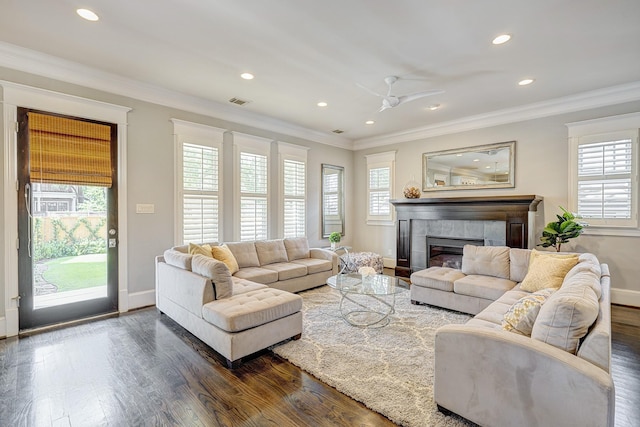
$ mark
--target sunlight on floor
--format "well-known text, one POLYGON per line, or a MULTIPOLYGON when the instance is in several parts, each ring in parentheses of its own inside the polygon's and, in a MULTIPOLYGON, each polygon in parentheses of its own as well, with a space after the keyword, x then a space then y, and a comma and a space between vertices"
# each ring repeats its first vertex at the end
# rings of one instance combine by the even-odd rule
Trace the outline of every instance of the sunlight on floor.
POLYGON ((45 295, 34 296, 34 309, 44 308, 78 302, 107 297, 107 285, 90 288, 49 294, 45 295))

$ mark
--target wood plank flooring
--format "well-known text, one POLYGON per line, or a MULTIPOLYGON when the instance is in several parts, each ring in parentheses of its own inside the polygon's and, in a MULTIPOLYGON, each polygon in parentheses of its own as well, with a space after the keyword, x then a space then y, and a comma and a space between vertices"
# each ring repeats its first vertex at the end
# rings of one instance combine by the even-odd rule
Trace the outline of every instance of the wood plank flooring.
MULTIPOLYGON (((0 426, 162 426, 166 425, 201 426, 394 426, 389 420, 320 382, 291 364, 266 351, 233 371, 227 370, 221 357, 170 319, 151 308, 112 318, 26 337, 0 340, 0 426)), ((616 426, 640 426, 640 309, 613 306, 613 374, 616 387, 616 426)))

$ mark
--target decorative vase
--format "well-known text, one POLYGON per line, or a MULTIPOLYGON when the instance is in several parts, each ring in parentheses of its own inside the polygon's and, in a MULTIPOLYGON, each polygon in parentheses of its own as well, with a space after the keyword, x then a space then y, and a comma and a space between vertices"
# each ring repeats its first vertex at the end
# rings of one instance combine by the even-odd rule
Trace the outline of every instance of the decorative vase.
POLYGON ((420 198, 421 194, 419 183, 415 181, 412 176, 412 179, 406 183, 403 189, 403 194, 405 198, 411 199, 420 198))
POLYGON ((334 250, 336 249, 336 242, 330 242, 331 244, 331 249, 334 250))

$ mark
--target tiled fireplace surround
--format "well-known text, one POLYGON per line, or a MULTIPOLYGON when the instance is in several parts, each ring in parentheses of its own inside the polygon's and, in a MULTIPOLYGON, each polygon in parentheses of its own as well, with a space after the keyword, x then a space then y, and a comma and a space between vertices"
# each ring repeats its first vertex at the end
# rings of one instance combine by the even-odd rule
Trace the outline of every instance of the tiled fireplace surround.
POLYGON ((481 240, 487 245, 506 245, 512 247, 526 248, 534 246, 532 234, 535 229, 535 218, 538 204, 542 201, 542 197, 535 195, 519 195, 513 196, 469 197, 441 198, 428 197, 416 199, 399 199, 390 201, 395 207, 397 216, 396 275, 408 277, 411 273, 427 267, 427 236, 442 238, 481 240))

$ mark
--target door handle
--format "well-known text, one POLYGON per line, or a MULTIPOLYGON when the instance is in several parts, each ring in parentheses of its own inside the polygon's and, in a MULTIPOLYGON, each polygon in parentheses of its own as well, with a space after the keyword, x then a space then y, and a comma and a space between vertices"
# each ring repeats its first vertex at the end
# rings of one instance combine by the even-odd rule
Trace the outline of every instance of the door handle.
POLYGON ((31 232, 32 232, 31 228, 32 224, 31 203, 32 202, 31 197, 31 188, 29 183, 25 183, 25 202, 27 214, 27 229, 28 243, 27 247, 28 251, 28 255, 31 259, 32 256, 31 249, 31 232))

